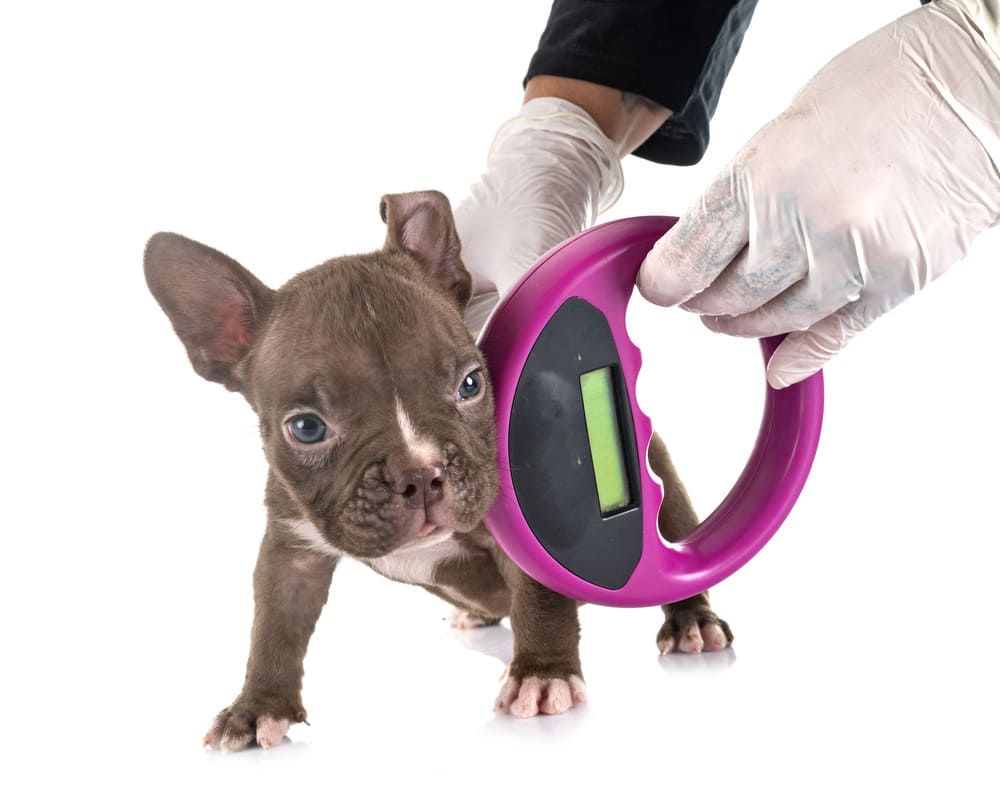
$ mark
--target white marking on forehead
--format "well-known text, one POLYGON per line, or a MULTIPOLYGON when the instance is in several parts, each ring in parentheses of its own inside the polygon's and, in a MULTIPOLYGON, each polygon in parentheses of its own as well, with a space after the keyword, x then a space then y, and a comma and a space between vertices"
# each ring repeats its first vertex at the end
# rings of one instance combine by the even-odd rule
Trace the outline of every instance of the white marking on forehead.
POLYGON ((284 524, 300 539, 307 548, 319 553, 337 558, 342 556, 326 539, 315 525, 307 519, 295 520, 283 520, 284 524))
POLYGON ((397 394, 395 400, 397 421, 399 425, 404 444, 413 458, 414 462, 425 465, 439 464, 442 456, 440 450, 433 441, 419 434, 415 428, 409 416, 406 412, 397 394))

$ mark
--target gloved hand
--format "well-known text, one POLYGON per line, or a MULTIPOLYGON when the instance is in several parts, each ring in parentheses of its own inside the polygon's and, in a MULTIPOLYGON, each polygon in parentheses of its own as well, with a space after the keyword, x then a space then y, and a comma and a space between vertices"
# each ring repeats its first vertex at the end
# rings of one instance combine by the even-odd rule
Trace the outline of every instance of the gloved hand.
POLYGON ((942 0, 909 13, 844 51, 819 72, 784 113, 760 130, 648 255, 636 281, 643 296, 660 305, 678 305, 702 315, 707 327, 726 334, 755 337, 791 332, 771 358, 767 374, 770 385, 783 388, 816 372, 860 331, 960 260, 975 237, 1000 219, 1000 56, 997 49, 997 0, 942 0))
POLYGON ((623 182, 621 167, 615 148, 588 113, 569 101, 548 97, 527 101, 517 114, 500 127, 488 156, 486 172, 455 211, 456 225, 462 245, 462 257, 473 276, 473 297, 465 313, 466 325, 477 334, 496 303, 547 250, 594 223, 598 214, 613 205, 621 193, 623 182))

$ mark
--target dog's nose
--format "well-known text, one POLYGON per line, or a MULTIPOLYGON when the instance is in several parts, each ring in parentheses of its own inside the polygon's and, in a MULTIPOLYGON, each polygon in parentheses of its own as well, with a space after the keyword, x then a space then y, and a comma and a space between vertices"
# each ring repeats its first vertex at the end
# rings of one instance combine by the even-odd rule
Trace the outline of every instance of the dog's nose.
POLYGON ((425 507, 441 499, 443 495, 445 472, 441 467, 433 466, 406 470, 398 474, 393 481, 393 490, 401 495, 410 507, 425 507))

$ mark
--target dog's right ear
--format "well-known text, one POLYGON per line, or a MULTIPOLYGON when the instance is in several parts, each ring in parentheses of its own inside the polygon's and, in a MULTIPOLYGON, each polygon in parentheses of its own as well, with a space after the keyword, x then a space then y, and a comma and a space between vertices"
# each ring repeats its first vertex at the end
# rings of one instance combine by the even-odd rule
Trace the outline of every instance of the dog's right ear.
POLYGON ((446 196, 437 190, 384 195, 380 204, 380 215, 387 226, 386 249, 404 251, 417 260, 433 284, 452 299, 460 310, 464 309, 471 295, 473 280, 461 260, 460 251, 461 247, 450 204, 446 196))
POLYGON ((238 366, 254 342, 273 300, 274 293, 241 265, 218 251, 174 233, 157 233, 147 242, 144 258, 144 269, 148 287, 170 320, 176 333, 184 344, 195 371, 206 379, 221 383, 231 390, 239 390, 238 366))

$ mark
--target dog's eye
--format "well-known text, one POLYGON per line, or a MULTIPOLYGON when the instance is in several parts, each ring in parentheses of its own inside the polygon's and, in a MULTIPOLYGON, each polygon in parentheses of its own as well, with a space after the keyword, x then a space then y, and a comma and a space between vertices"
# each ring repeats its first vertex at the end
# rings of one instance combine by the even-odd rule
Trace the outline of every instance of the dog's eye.
POLYGON ((482 384, 482 374, 478 368, 466 375, 459 387, 457 397, 457 401, 464 401, 472 398, 481 392, 482 384))
POLYGON ((314 444, 325 440, 330 436, 327 426, 318 416, 311 414, 302 414, 293 417, 287 423, 289 431, 296 440, 304 444, 314 444))

